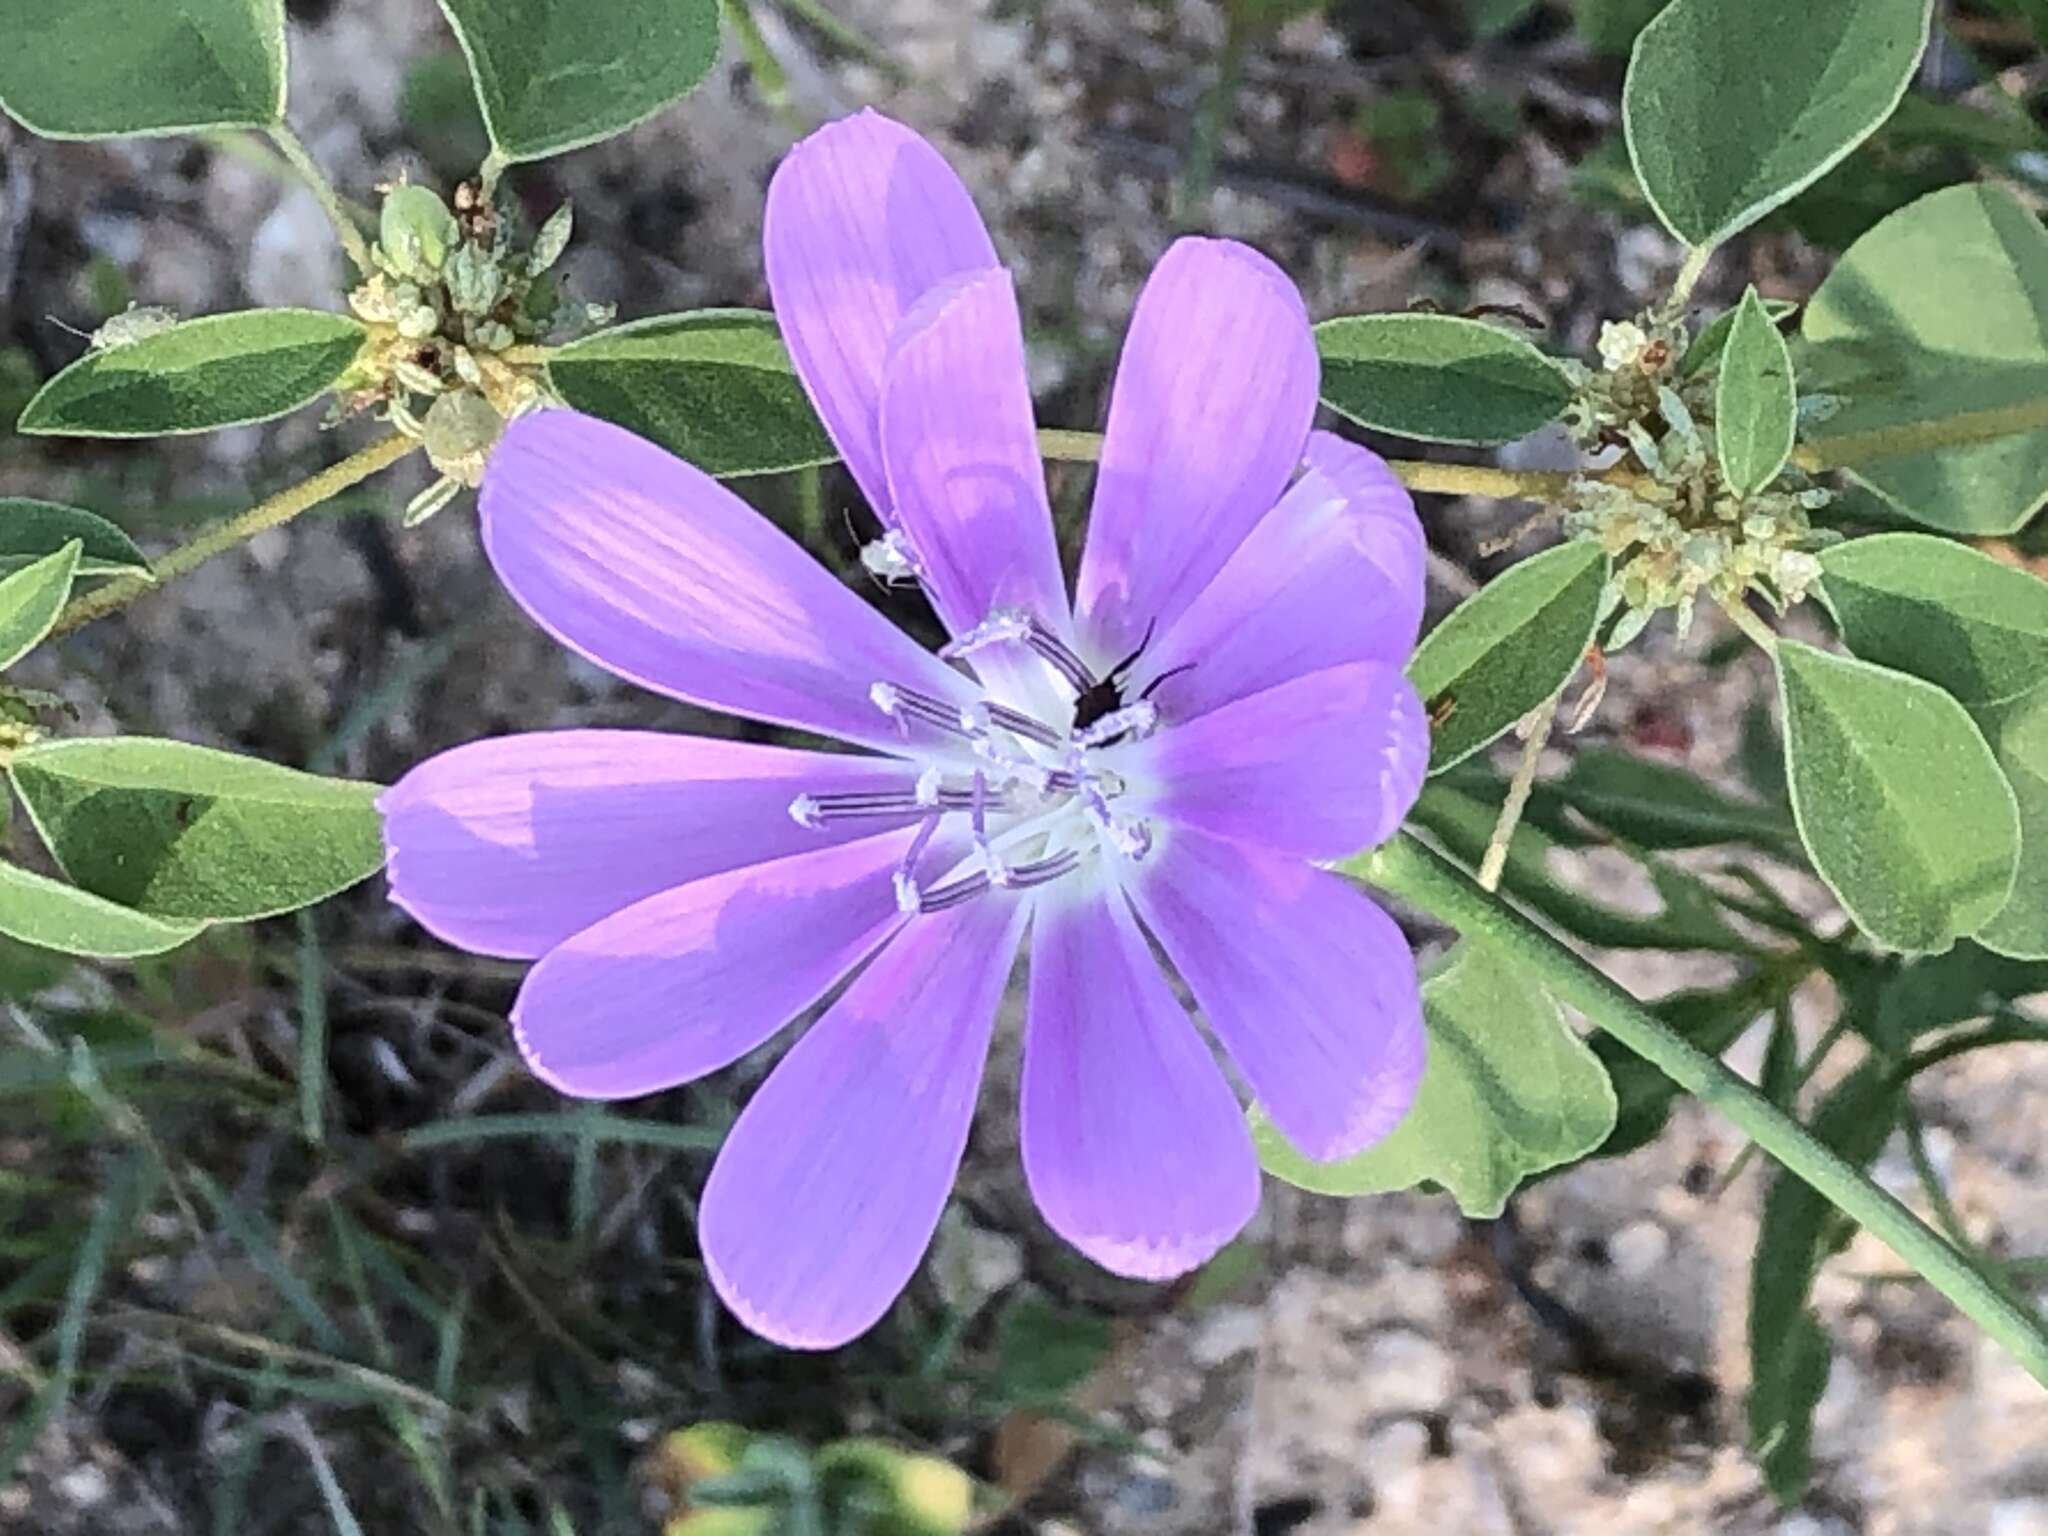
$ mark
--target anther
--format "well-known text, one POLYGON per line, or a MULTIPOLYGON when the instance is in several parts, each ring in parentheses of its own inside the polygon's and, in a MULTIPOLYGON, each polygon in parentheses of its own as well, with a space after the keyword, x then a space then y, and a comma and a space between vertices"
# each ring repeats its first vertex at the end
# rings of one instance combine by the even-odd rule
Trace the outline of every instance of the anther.
POLYGON ((921 574, 908 542, 899 529, 889 529, 879 538, 861 546, 859 556, 862 566, 872 575, 886 585, 917 581, 921 574))
POLYGON ((1014 608, 1000 608, 992 611, 979 623, 941 648, 939 654, 943 659, 958 659, 993 645, 1028 640, 1035 627, 1035 621, 1025 610, 1014 608))
POLYGON ((1157 726, 1157 708, 1148 702, 1141 700, 1112 711, 1096 720, 1079 732, 1074 739, 1076 745, 1085 748, 1105 745, 1126 735, 1146 736, 1157 726))

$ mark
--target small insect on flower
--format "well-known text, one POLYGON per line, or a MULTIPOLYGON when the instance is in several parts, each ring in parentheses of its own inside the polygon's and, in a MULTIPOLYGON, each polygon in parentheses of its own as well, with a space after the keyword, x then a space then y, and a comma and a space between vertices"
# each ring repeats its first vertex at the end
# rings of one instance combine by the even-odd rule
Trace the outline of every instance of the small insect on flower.
POLYGON ((1430 747, 1424 709, 1403 675, 1423 614, 1423 536, 1408 495, 1379 457, 1312 427, 1320 368, 1302 299, 1272 262, 1236 242, 1187 238, 1166 252, 1138 298, 1113 391, 1085 548, 1070 598, 1054 536, 1015 294, 965 189, 930 144, 872 112, 830 126, 796 147, 774 176, 763 225, 768 287, 798 375, 885 531, 860 556, 878 582, 920 588, 951 640, 932 655, 722 484, 620 428, 562 409, 513 420, 488 462, 479 499, 484 546, 506 588, 555 637, 623 678, 697 705, 847 742, 855 753, 607 730, 549 732, 473 743, 419 765, 383 797, 392 896, 433 933, 476 952, 536 959, 513 1010, 514 1037, 533 1071, 566 1093, 598 1099, 643 1095, 720 1070, 832 998, 750 1101, 720 1152, 701 1201, 700 1241, 712 1285, 747 1326, 790 1347, 836 1347, 872 1326, 911 1278, 938 1223, 967 1142, 990 1040, 1017 956, 1029 946, 1019 1133, 1026 1182, 1052 1229, 1113 1272, 1157 1280, 1188 1273, 1241 1230, 1257 1206, 1260 1173, 1241 1104, 1159 962, 1163 954, 1275 1127, 1311 1158, 1344 1158, 1392 1130, 1416 1094, 1424 1045, 1414 960, 1394 921, 1356 887, 1319 867, 1391 837, 1419 792, 1430 747))

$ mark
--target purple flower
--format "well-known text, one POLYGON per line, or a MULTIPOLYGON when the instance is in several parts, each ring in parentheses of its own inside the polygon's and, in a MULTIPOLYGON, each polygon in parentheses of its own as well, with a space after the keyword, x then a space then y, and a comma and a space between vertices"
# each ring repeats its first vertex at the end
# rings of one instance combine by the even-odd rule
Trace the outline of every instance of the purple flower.
POLYGON ((1255 1211, 1260 1175, 1238 1100, 1152 952, 1155 941, 1272 1121, 1311 1157, 1344 1157, 1391 1130, 1413 1098, 1424 1055, 1414 962, 1395 924, 1359 890, 1309 862, 1346 856, 1391 836, 1420 790, 1427 725, 1401 670, 1421 621, 1423 540, 1409 498, 1379 458, 1311 428, 1319 368, 1301 298, 1270 261, 1230 241, 1183 239, 1163 257, 1140 296, 1117 374, 1086 545, 1070 607, 1048 510, 1013 288, 962 185, 928 143, 870 112, 825 128, 791 152, 769 190, 764 247, 775 307, 804 385, 887 532, 864 553, 871 569, 921 583, 971 673, 921 649, 718 482, 621 429, 561 410, 514 423, 482 488, 483 541, 503 582, 540 625, 593 662, 659 693, 868 748, 860 755, 623 731, 568 730, 477 742, 423 763, 384 797, 393 898, 440 938, 482 954, 537 958, 513 1013, 519 1047, 536 1074, 572 1096, 630 1098, 731 1064, 846 983, 738 1118, 702 1197, 701 1244, 716 1289, 747 1326, 790 1347, 834 1347, 871 1327, 911 1277, 931 1237, 963 1154, 996 1011, 1020 947, 1031 946, 1020 1131, 1027 1182, 1049 1224, 1099 1264, 1131 1277, 1170 1278, 1206 1261, 1255 1211))

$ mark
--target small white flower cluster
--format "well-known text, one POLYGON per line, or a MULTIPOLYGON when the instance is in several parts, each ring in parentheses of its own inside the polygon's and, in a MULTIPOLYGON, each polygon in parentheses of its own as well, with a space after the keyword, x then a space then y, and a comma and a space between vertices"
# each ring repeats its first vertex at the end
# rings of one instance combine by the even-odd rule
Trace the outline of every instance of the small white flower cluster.
POLYGON ((1578 393, 1564 420, 1578 443, 1587 450, 1622 449, 1621 465, 1640 472, 1607 478, 1588 472, 1571 481, 1563 508, 1566 534, 1599 542, 1614 559, 1614 573, 1603 599, 1603 619, 1619 614, 1602 644, 1610 652, 1629 644, 1659 611, 1674 609, 1680 634, 1689 629, 1700 594, 1735 603, 1754 590, 1780 611, 1804 599, 1822 570, 1813 552, 1836 537, 1812 526, 1809 514, 1827 505, 1832 495, 1793 469, 1747 498, 1732 493, 1722 478, 1712 436, 1713 370, 1709 365, 1686 370, 1688 336, 1681 321, 1653 314, 1638 321, 1608 322, 1598 336, 1599 370, 1571 364, 1578 393))
POLYGON ((426 187, 400 183, 386 192, 370 271, 349 296, 350 307, 369 329, 372 341, 338 386, 337 418, 368 409, 421 443, 440 478, 407 507, 405 525, 414 526, 445 506, 462 487, 479 485, 488 456, 509 420, 544 402, 547 392, 539 366, 507 356, 520 346, 585 332, 610 322, 611 307, 571 303, 552 272, 572 234, 572 210, 562 205, 524 248, 514 240, 507 220, 472 182, 457 188, 453 210, 426 187))

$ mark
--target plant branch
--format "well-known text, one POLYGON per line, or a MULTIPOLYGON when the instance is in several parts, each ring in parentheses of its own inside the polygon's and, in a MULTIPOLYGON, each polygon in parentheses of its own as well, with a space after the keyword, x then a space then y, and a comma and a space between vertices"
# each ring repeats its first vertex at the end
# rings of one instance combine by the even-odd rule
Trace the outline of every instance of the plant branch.
POLYGON ((267 129, 268 136, 320 203, 335 231, 345 252, 360 274, 367 275, 373 270, 369 250, 363 234, 345 209, 339 195, 297 135, 288 124, 281 121, 267 129))
POLYGON ((1548 741, 1563 697, 1563 686, 1528 717, 1523 750, 1483 858, 1477 878, 1481 888, 1489 893, 1497 892, 1503 874, 1512 837, 1522 817, 1532 790, 1544 748, 1548 741))
POLYGON ((1522 913, 1484 892, 1441 856, 1405 832, 1352 867, 1365 879, 1513 960, 1548 990, 1736 1125, 1777 1161, 1888 1246, 2013 1356, 2038 1381, 2048 1386, 2048 1325, 2010 1300, 2000 1285, 1905 1206, 1854 1168, 1717 1059, 1705 1055, 1640 1006, 1635 999, 1522 913))
POLYGON ((209 529, 157 561, 148 575, 121 577, 70 602, 50 633, 61 636, 123 607, 136 598, 265 531, 284 524, 393 465, 420 447, 415 441, 395 432, 309 479, 209 529))

